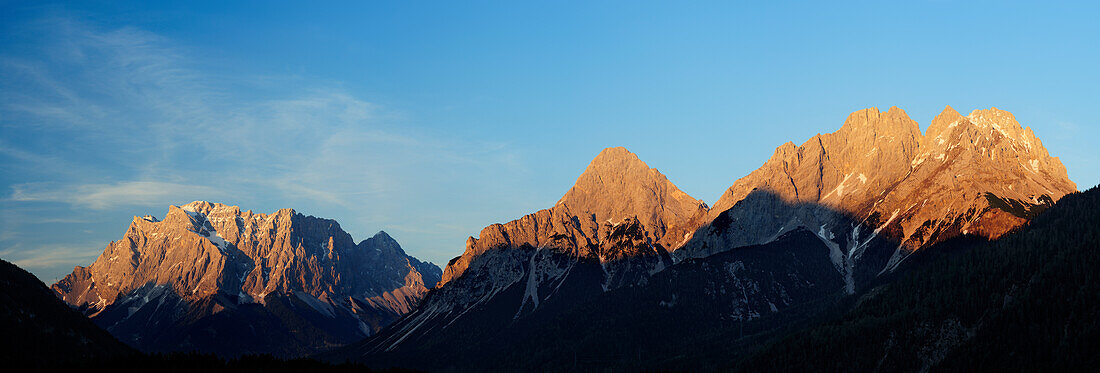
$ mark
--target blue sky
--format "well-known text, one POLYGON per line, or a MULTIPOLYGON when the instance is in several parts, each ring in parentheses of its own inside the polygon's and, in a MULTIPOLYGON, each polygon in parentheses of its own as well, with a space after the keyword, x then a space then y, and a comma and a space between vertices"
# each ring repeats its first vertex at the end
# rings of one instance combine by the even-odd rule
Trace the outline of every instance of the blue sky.
POLYGON ((994 106, 1011 111, 1024 126, 1031 126, 1081 189, 1100 183, 1097 113, 1100 54, 1100 7, 1091 2, 1042 4, 1005 2, 726 2, 365 2, 333 3, 89 1, 76 4, 0 2, 0 257, 21 265, 50 284, 77 265, 89 265, 108 242, 120 238, 133 215, 164 215, 168 206, 199 199, 223 202, 264 213, 288 206, 306 214, 336 219, 357 241, 385 229, 413 255, 440 264, 463 252, 465 239, 491 223, 504 222, 553 205, 602 147, 625 146, 690 194, 712 204, 733 181, 761 165, 779 144, 837 130, 850 112, 867 107, 902 107, 925 128, 945 104, 964 112, 994 106))

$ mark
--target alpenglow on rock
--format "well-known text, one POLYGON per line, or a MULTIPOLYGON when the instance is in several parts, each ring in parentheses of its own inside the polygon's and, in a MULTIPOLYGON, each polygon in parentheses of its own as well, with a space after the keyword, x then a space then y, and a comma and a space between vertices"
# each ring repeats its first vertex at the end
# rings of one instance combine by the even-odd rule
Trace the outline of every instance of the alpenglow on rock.
POLYGON ((472 261, 485 252, 496 248, 528 246, 536 248, 549 248, 579 257, 589 256, 606 262, 613 254, 606 250, 600 250, 602 240, 606 240, 610 231, 621 222, 628 221, 641 227, 641 234, 655 245, 653 251, 666 252, 666 248, 657 249, 656 244, 662 242, 670 228, 684 224, 693 216, 705 214, 707 205, 681 191, 656 169, 650 168, 634 154, 622 147, 605 148, 594 158, 576 182, 552 208, 539 211, 505 224, 493 224, 483 229, 478 238, 468 238, 465 253, 450 262, 444 271, 442 285, 462 275, 472 261))
POLYGON ((802 228, 815 232, 831 249, 834 263, 848 281, 851 292, 855 283, 891 269, 915 251, 965 233, 994 239, 1023 223, 1077 188, 1056 156, 1052 158, 1029 128, 1022 128, 1010 113, 998 109, 976 110, 964 117, 948 106, 933 121, 924 135, 904 111, 895 107, 883 113, 874 107, 852 113, 838 132, 814 136, 800 146, 784 143, 763 166, 735 182, 701 222, 689 241, 673 253, 676 259, 706 256, 745 245, 766 243, 791 230, 802 228))
POLYGON ((260 214, 221 204, 198 201, 182 206, 171 206, 163 221, 150 216, 135 218, 122 239, 111 243, 91 266, 77 268, 52 287, 59 297, 128 344, 147 351, 199 351, 231 356, 246 353, 269 353, 282 356, 300 356, 362 339, 409 312, 441 276, 439 268, 406 255, 397 243, 383 231, 357 245, 336 221, 303 215, 286 208, 271 214, 260 214))

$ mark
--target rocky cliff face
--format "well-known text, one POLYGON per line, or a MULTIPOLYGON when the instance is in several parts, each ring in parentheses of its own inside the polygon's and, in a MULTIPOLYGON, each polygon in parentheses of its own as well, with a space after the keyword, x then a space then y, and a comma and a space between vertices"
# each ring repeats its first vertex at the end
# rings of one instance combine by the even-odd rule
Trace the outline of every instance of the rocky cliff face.
MULTIPOLYGON (((908 173, 910 160, 917 154, 921 136, 918 126, 901 109, 893 108, 884 113, 876 109, 866 109, 851 114, 839 131, 829 134, 817 134, 798 147, 789 142, 780 146, 763 166, 735 182, 718 201, 705 219, 691 222, 703 226, 699 232, 689 226, 692 235, 706 233, 676 251, 676 258, 702 257, 740 246, 770 242, 785 232, 802 227, 825 236, 831 234, 829 227, 840 225, 847 215, 856 216, 865 215, 880 195, 908 173)), ((833 253, 838 260, 841 253, 833 253)))
POLYGON ((909 171, 909 161, 917 154, 921 136, 917 123, 909 118, 904 111, 895 107, 884 113, 874 108, 853 112, 838 131, 828 134, 817 134, 798 147, 789 142, 778 147, 773 155, 763 166, 735 182, 722 196, 711 211, 711 218, 731 208, 754 190, 765 189, 789 202, 822 204, 844 211, 857 211, 909 171))
POLYGON ((85 313, 124 341, 143 349, 156 350, 196 349, 227 355, 250 352, 296 355, 366 337, 413 308, 440 276, 440 269, 407 256, 393 239, 383 232, 358 244, 332 220, 316 218, 285 209, 269 214, 259 214, 226 205, 199 201, 182 206, 171 206, 163 222, 153 217, 135 217, 123 238, 110 244, 90 267, 79 267, 52 287, 61 299, 85 313), (207 334, 194 326, 213 321, 242 324, 253 331, 245 335, 295 334, 304 329, 314 330, 317 335, 280 341, 264 340, 225 345, 212 327, 207 334), (251 324, 266 319, 263 329, 251 324))
POLYGON ((921 134, 917 125, 898 107, 882 112, 873 108, 852 113, 838 132, 815 136, 796 148, 792 143, 783 144, 761 168, 734 182, 705 218, 688 223, 697 225, 691 240, 675 251, 675 258, 703 257, 739 246, 769 242, 784 233, 801 227, 814 232, 831 248, 835 265, 848 279, 851 290, 863 270, 865 278, 894 267, 910 253, 964 233, 995 238, 1017 226, 1076 188, 1058 159, 1051 157, 1029 128, 1023 129, 1010 113, 996 109, 974 111, 966 118, 948 107, 930 125, 926 135, 921 134))
POLYGON ((1051 156, 1030 128, 1022 128, 1011 113, 994 108, 987 110, 974 110, 967 118, 948 107, 934 119, 921 143, 919 152, 911 162, 911 172, 883 197, 872 213, 877 213, 879 217, 895 216, 896 225, 889 227, 901 240, 901 249, 891 262, 895 263, 906 253, 963 233, 996 238, 1025 222, 1067 194, 1077 190, 1058 158, 1051 156))

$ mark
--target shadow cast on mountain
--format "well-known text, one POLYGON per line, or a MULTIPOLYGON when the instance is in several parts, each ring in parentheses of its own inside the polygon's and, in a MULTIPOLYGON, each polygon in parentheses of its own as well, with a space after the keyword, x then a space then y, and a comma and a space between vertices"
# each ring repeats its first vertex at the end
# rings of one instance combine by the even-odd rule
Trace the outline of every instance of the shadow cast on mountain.
MULTIPOLYGON (((863 218, 856 216, 849 212, 818 203, 790 201, 775 193, 761 189, 755 189, 744 198, 725 211, 715 215, 712 221, 697 228, 690 238, 673 254, 678 258, 704 257, 742 246, 762 244, 774 241, 782 235, 797 229, 804 229, 813 234, 829 248, 829 257, 839 273, 845 277, 846 290, 850 295, 859 292, 881 274, 888 272, 910 253, 901 244, 903 233, 892 217, 884 217, 875 212, 863 218)), ((961 229, 950 227, 930 233, 928 242, 936 242, 961 234, 961 229)), ((923 235, 923 231, 913 233, 923 235)))
MULTIPOLYGON (((537 328, 505 350, 501 360, 513 363, 503 370, 525 369, 546 370, 608 369, 613 370, 728 370, 740 357, 749 356, 761 346, 800 329, 837 318, 859 303, 868 292, 932 263, 960 255, 989 242, 986 238, 967 235, 952 236, 948 229, 933 238, 938 241, 905 257, 896 267, 886 268, 900 246, 896 231, 874 216, 859 222, 842 212, 813 203, 787 203, 770 192, 756 191, 739 208, 773 215, 752 220, 769 231, 787 228, 768 243, 736 247, 702 258, 686 259, 652 277, 647 286, 628 287, 607 293, 594 301, 582 304, 537 328), (792 216, 825 218, 810 226, 789 224, 792 216), (839 247, 844 256, 838 265, 834 255, 839 247), (846 277, 843 265, 850 266, 851 279, 846 277), (824 230, 818 222, 831 222, 824 230)), ((748 223, 727 211, 725 219, 699 229, 696 234, 708 234, 748 223)))
POLYGON ((324 355, 325 359, 361 361, 378 368, 395 366, 419 369, 498 370, 569 370, 573 368, 677 368, 685 362, 697 361, 700 368, 716 368, 722 359, 742 355, 770 338, 838 313, 873 283, 901 244, 876 215, 860 221, 827 206, 810 203, 790 203, 767 191, 757 191, 710 223, 698 229, 687 245, 703 245, 714 253, 700 258, 688 258, 645 277, 645 281, 604 291, 598 285, 608 277, 606 264, 527 246, 497 248, 476 259, 462 277, 429 293, 418 310, 361 343, 324 355), (532 289, 529 281, 539 255, 558 261, 564 269, 532 289), (766 232, 765 240, 747 237, 766 232), (486 284, 504 284, 486 292, 486 284), (463 299, 469 293, 483 296, 463 299), (746 234, 741 239, 730 233, 746 234), (532 294, 540 300, 536 307, 532 294))

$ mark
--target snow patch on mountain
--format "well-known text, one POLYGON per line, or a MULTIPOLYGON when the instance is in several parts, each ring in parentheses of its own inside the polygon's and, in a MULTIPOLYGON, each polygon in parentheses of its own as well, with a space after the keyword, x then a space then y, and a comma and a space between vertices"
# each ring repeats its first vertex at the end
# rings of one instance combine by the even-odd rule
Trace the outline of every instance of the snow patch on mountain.
MULTIPOLYGON (((524 304, 525 306, 529 298, 533 303, 533 308, 537 308, 539 304, 538 289, 539 284, 537 271, 536 270, 536 260, 538 255, 540 254, 540 250, 534 250, 530 259, 528 267, 528 278, 525 291, 520 309, 521 311, 524 304)), ((520 315, 518 310, 515 319, 520 315)))

